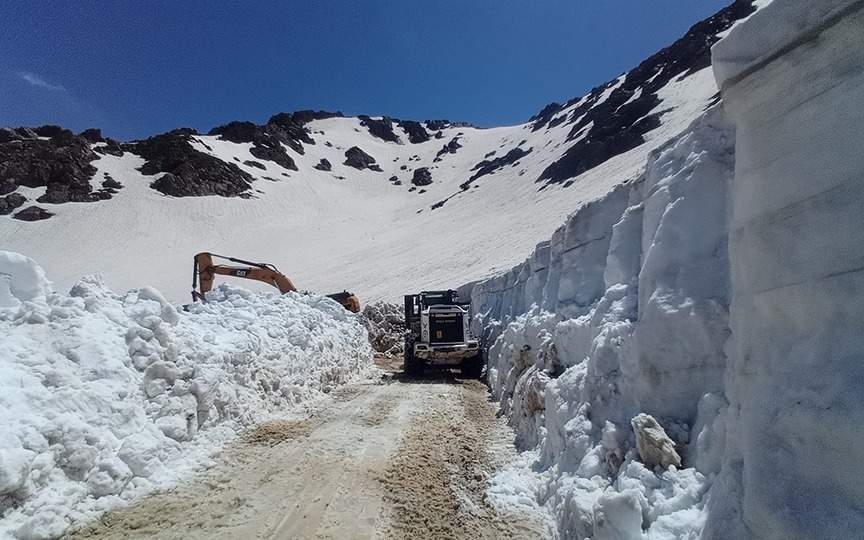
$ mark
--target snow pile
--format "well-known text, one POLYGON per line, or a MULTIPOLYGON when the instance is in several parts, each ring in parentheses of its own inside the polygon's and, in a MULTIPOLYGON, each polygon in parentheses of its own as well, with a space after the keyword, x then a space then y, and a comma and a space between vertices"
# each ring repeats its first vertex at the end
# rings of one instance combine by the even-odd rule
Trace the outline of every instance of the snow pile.
POLYGON ((210 453, 244 426, 280 412, 342 384, 364 371, 372 362, 365 330, 355 317, 330 299, 317 296, 261 294, 222 286, 209 295, 210 303, 192 305, 186 313, 169 304, 156 289, 145 287, 120 294, 107 290, 98 276, 82 279, 67 295, 54 292, 36 262, 14 253, 0 251, 0 486, 0 537, 40 538, 60 536, 69 524, 177 479, 179 474, 207 464, 210 453))
MULTIPOLYGON (((563 538, 679 538, 699 535, 705 520, 704 505, 723 450, 723 346, 729 334, 728 309, 727 200, 733 169, 733 132, 720 108, 714 108, 682 135, 654 152, 643 175, 635 182, 619 186, 603 198, 580 209, 523 263, 505 275, 473 285, 472 302, 481 315, 473 322, 492 344, 488 354, 490 386, 517 432, 517 444, 524 449, 538 449, 533 497, 554 514, 563 538), (680 454, 685 469, 672 466, 650 469, 641 463, 632 425, 647 426, 643 412, 657 418, 656 432, 668 434, 663 463, 674 463, 680 454)), ((501 504, 522 504, 525 491, 506 486, 516 475, 511 471, 495 480, 491 491, 501 504)))
POLYGON ((403 308, 396 304, 384 302, 376 302, 363 307, 361 320, 368 331, 370 344, 375 352, 397 356, 402 354, 404 347, 404 335, 405 329, 403 308))

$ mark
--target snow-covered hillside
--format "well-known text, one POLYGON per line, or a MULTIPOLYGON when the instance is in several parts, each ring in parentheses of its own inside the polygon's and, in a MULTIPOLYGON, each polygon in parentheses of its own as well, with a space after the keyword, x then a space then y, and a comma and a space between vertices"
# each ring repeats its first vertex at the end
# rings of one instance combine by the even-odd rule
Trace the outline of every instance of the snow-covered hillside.
POLYGON ((31 258, 0 250, 0 490, 0 538, 55 538, 71 524, 174 481, 184 474, 208 464, 213 453, 245 427, 274 415, 285 417, 296 404, 315 398, 371 369, 372 354, 363 325, 336 302, 319 296, 260 294, 223 286, 215 290, 208 305, 194 304, 188 312, 178 311, 153 287, 142 287, 122 293, 112 292, 95 276, 78 282, 68 294, 54 292, 43 271, 31 258))
POLYGON ((330 292, 347 288, 366 300, 393 298, 406 291, 452 285, 494 274, 515 264, 574 209, 601 196, 620 183, 640 177, 648 153, 678 133, 716 99, 717 89, 710 70, 709 47, 721 32, 754 9, 749 1, 739 0, 630 72, 564 104, 551 104, 524 125, 484 129, 438 121, 421 123, 315 114, 275 115, 264 127, 245 122, 215 128, 212 135, 196 135, 187 130, 136 144, 120 145, 91 130, 82 146, 60 130, 0 133, 0 149, 7 157, 0 179, 0 209, 0 246, 37 258, 62 290, 92 272, 102 272, 108 285, 118 290, 151 283, 173 301, 188 299, 192 254, 204 250, 275 264, 302 288, 330 292), (35 155, 68 163, 69 179, 54 178, 49 171, 29 169, 35 155), (47 145, 62 146, 58 156, 45 154, 47 145), (28 222, 11 218, 21 207, 28 210, 18 218, 37 220, 28 222), (229 196, 167 196, 216 193, 229 196), (375 159, 371 169, 364 155, 375 159))

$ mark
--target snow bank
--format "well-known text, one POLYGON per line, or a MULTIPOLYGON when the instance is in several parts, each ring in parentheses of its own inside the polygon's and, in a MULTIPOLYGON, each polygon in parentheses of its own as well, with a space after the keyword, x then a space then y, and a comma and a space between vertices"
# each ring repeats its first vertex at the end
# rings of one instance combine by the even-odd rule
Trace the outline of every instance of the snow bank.
POLYGON ((508 470, 494 478, 490 493, 499 504, 542 505, 555 514, 561 537, 603 539, 858 538, 864 525, 864 484, 861 480, 864 360, 864 234, 860 225, 864 209, 864 153, 860 152, 864 110, 864 2, 835 0, 818 5, 800 0, 777 0, 734 29, 715 48, 714 69, 722 85, 726 114, 715 108, 651 157, 644 176, 578 211, 525 262, 502 276, 466 286, 478 311, 473 324, 489 339, 489 381, 517 434, 517 443, 537 457, 520 471, 508 470), (643 431, 651 427, 668 467, 647 468, 642 462, 633 428, 643 431))
MULTIPOLYGON (((472 302, 480 314, 474 322, 492 344, 488 353, 490 386, 517 432, 517 443, 524 449, 539 448, 538 462, 534 464, 542 481, 534 496, 555 515, 563 538, 680 538, 699 534, 704 522, 705 495, 719 467, 715 445, 722 440, 718 410, 723 407, 724 344, 728 336, 727 196, 733 171, 733 132, 721 109, 715 107, 683 134, 655 152, 639 180, 619 186, 603 198, 580 209, 522 264, 506 274, 472 286, 472 302), (676 445, 686 468, 649 468, 641 463, 631 423, 641 413, 653 415, 676 445)), ((506 500, 508 489, 492 487, 493 496, 506 500)))
POLYGON ((209 294, 209 304, 194 304, 184 313, 168 303, 157 290, 145 287, 120 294, 107 290, 98 276, 83 279, 67 295, 54 292, 36 262, 14 253, 0 251, 0 464, 0 537, 35 538, 58 537, 71 523, 176 480, 180 474, 207 464, 209 454, 246 425, 290 409, 292 405, 319 395, 363 372, 372 362, 366 332, 356 317, 329 299, 317 296, 263 294, 222 286, 209 294))

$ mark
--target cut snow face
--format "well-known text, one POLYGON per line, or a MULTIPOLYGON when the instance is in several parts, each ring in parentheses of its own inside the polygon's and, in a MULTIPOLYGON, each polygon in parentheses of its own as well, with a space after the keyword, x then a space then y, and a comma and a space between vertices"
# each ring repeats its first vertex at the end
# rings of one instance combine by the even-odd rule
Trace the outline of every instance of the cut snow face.
POLYGON ((191 304, 187 313, 168 303, 159 291, 148 286, 117 294, 105 287, 98 275, 80 280, 67 295, 53 291, 41 268, 32 259, 0 250, 0 416, 0 535, 39 538, 60 536, 69 524, 176 480, 183 473, 208 464, 210 454, 248 424, 291 411, 293 405, 322 395, 365 372, 372 365, 367 333, 357 317, 326 297, 293 293, 285 295, 255 293, 222 285, 208 295, 208 304, 191 304))
POLYGON ((516 433, 519 448, 533 452, 535 461, 526 460, 523 470, 510 469, 493 479, 491 493, 500 504, 526 506, 525 500, 544 506, 557 518, 559 532, 565 538, 698 538, 705 521, 705 498, 720 467, 727 404, 723 396, 724 346, 729 334, 728 305, 727 213, 725 204, 732 175, 733 132, 721 109, 715 107, 683 134, 654 153, 638 181, 618 187, 603 198, 581 208, 523 263, 504 275, 469 286, 473 305, 480 315, 474 322, 491 345, 488 354, 488 381, 516 433))

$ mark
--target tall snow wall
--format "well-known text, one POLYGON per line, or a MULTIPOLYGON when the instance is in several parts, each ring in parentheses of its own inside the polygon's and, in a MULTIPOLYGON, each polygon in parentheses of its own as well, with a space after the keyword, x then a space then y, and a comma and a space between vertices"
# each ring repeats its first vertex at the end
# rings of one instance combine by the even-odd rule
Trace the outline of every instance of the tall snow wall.
POLYGON ((819 1, 779 0, 736 29, 714 49, 715 73, 723 91, 726 108, 737 127, 736 169, 732 192, 730 247, 732 291, 730 361, 726 394, 730 402, 730 434, 721 479, 727 494, 711 503, 706 537, 728 538, 730 521, 743 521, 739 536, 774 538, 856 538, 864 531, 864 445, 864 227, 864 2, 848 0, 819 1))
MULTIPOLYGON (((859 474, 864 436, 864 339, 860 333, 864 312, 864 233, 861 228, 864 204, 864 75, 864 2, 777 0, 737 27, 715 49, 715 73, 724 93, 724 109, 709 110, 683 134, 652 154, 643 175, 579 210, 523 263, 504 275, 465 286, 478 313, 473 324, 487 338, 490 387, 517 434, 517 444, 537 457, 522 473, 535 476, 531 496, 552 512, 563 538, 853 538, 864 526, 864 482, 859 474), (630 420, 642 411, 657 417, 683 457, 682 468, 650 469, 640 464, 630 420)), ((504 477, 493 480, 492 495, 513 493, 504 477)))

